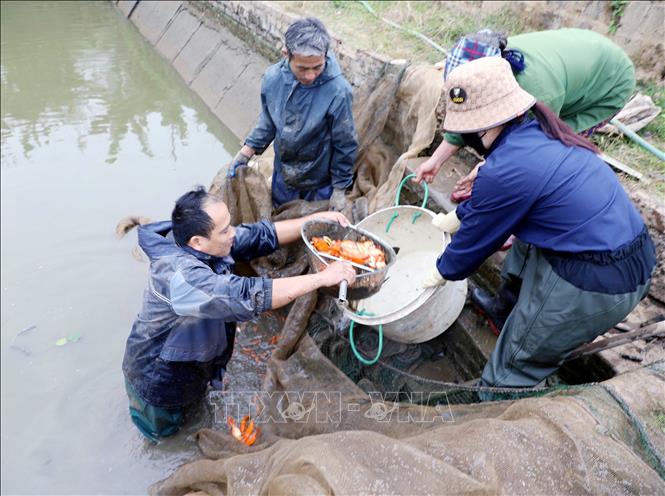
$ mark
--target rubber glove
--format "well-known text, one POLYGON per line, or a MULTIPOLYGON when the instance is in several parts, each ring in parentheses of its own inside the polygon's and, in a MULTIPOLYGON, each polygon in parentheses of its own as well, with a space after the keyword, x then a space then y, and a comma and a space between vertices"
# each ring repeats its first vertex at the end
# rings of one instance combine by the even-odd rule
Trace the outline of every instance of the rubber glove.
POLYGON ((427 288, 440 286, 445 285, 446 281, 440 273, 436 266, 431 273, 424 279, 422 283, 422 287, 427 288))
POLYGON ((247 166, 250 159, 251 158, 245 155, 240 152, 238 152, 234 158, 230 167, 228 171, 228 177, 235 177, 237 169, 238 168, 243 166, 247 166))
POLYGON ((331 198, 330 196, 329 205, 330 209, 336 211, 342 211, 346 206, 347 201, 344 189, 334 189, 331 198))
POLYGON ((432 219, 432 225, 445 232, 453 234, 459 229, 461 223, 456 214, 456 209, 446 214, 440 213, 436 215, 434 219, 432 219))

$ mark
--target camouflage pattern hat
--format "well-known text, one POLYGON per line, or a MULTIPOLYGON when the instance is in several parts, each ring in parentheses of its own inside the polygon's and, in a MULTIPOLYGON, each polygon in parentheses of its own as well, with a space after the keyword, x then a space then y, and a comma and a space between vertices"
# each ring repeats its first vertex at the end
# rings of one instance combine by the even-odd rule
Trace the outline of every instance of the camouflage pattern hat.
POLYGON ((445 83, 446 113, 443 126, 446 131, 457 133, 468 133, 489 129, 509 121, 530 108, 536 103, 535 97, 522 89, 518 84, 507 61, 499 57, 484 57, 456 67, 449 75, 445 83))

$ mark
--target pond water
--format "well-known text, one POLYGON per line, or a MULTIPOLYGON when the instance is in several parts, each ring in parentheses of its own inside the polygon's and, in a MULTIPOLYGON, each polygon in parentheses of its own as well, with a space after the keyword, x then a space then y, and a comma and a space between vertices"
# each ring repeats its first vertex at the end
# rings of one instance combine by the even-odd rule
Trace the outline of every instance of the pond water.
POLYGON ((141 302, 148 266, 133 259, 131 252, 136 243, 135 231, 120 241, 115 236, 116 222, 127 215, 144 215, 158 221, 169 217, 175 198, 196 184, 207 184, 240 146, 236 139, 110 2, 3 2, 1 21, 1 395, 2 494, 91 494, 145 493, 149 485, 198 454, 192 435, 201 426, 193 425, 171 441, 155 448, 143 440, 129 420, 121 366, 125 341, 141 302))

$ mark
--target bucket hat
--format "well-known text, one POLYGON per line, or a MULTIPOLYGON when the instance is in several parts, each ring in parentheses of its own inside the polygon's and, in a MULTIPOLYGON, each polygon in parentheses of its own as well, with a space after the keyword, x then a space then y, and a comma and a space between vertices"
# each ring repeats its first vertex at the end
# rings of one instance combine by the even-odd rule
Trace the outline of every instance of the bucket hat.
POLYGON ((494 127, 509 121, 530 108, 536 103, 536 98, 521 88, 518 84, 507 61, 499 57, 484 57, 459 66, 450 73, 445 85, 446 111, 443 127, 447 132, 462 133, 476 132, 494 127))

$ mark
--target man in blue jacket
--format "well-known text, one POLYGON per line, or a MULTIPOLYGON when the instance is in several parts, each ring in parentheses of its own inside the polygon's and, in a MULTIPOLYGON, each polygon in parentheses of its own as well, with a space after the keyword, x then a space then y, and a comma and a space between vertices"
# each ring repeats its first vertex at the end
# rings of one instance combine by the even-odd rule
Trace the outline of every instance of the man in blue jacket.
POLYGON ((127 341, 123 365, 132 421, 147 438, 153 441, 176 433, 184 422, 184 413, 203 399, 208 384, 219 390, 223 373, 232 353, 235 334, 236 322, 251 320, 263 312, 283 306, 300 296, 324 286, 333 286, 346 279, 351 285, 356 275, 350 264, 333 263, 320 273, 276 279, 261 277, 238 277, 231 272, 235 260, 247 260, 272 253, 281 245, 299 239, 302 223, 315 217, 333 220, 348 226, 348 221, 341 213, 327 212, 275 223, 265 220, 254 224, 230 225, 230 214, 225 203, 200 187, 178 198, 170 220, 143 225, 138 228, 139 244, 150 260, 150 278, 142 306, 127 341))
POLYGON ((305 18, 292 23, 285 35, 284 59, 267 69, 262 81, 261 94, 262 110, 257 124, 246 139, 243 147, 233 160, 229 173, 232 177, 237 167, 245 165, 254 154, 260 154, 274 141, 275 156, 272 183, 272 199, 275 207, 295 199, 312 201, 330 199, 332 209, 341 210, 345 204, 345 192, 352 184, 354 163, 356 158, 357 138, 352 112, 352 89, 344 78, 334 55, 329 49, 330 37, 322 23, 315 18, 305 18))

